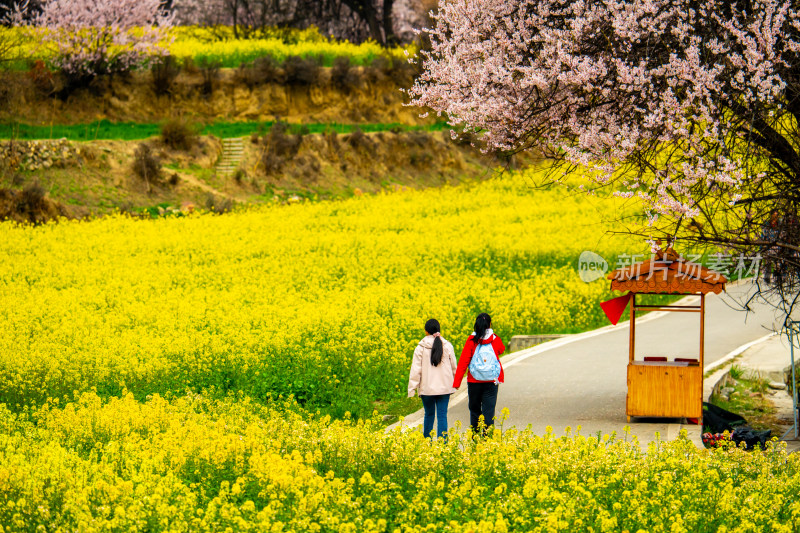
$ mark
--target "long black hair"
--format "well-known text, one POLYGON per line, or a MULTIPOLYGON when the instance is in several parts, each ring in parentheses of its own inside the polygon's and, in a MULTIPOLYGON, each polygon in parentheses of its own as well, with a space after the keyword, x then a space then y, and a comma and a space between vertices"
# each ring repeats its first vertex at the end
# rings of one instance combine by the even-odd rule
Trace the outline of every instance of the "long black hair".
POLYGON ((480 313, 476 318, 474 326, 474 335, 473 339, 472 339, 476 346, 480 343, 484 336, 486 332, 491 326, 491 317, 486 313, 480 313))
MULTIPOLYGON (((435 335, 431 352, 431 363, 435 368, 441 362, 443 351, 443 345, 440 336, 436 336, 435 335)), ((440 323, 435 319, 429 319, 425 325, 425 330, 427 333, 432 335, 440 332, 440 323)))

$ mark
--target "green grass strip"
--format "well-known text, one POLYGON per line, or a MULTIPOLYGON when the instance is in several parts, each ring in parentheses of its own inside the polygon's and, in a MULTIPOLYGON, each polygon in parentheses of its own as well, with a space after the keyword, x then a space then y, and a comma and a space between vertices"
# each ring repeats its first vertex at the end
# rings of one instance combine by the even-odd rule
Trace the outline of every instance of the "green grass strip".
MULTIPOLYGON (((34 140, 43 139, 59 139, 64 138, 74 141, 109 140, 135 140, 144 139, 160 135, 160 124, 154 123, 111 122, 105 119, 86 124, 41 126, 16 123, 0 124, 0 139, 34 140)), ((364 132, 399 131, 421 130, 430 131, 439 131, 448 127, 446 123, 440 122, 432 125, 418 126, 410 126, 397 123, 369 123, 359 124, 327 123, 289 124, 289 131, 293 133, 321 133, 326 132, 349 133, 357 127, 364 132)), ((255 133, 267 133, 273 125, 275 121, 263 121, 259 122, 218 122, 199 128, 202 135, 213 135, 221 138, 246 136, 255 133)))

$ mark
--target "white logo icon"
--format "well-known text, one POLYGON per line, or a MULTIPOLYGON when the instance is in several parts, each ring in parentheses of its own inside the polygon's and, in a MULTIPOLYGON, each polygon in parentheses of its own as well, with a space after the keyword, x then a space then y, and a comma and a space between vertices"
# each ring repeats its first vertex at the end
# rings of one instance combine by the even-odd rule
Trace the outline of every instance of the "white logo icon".
POLYGON ((590 251, 585 251, 580 254, 578 264, 579 274, 582 281, 589 283, 604 277, 608 271, 609 267, 607 262, 602 256, 590 251))

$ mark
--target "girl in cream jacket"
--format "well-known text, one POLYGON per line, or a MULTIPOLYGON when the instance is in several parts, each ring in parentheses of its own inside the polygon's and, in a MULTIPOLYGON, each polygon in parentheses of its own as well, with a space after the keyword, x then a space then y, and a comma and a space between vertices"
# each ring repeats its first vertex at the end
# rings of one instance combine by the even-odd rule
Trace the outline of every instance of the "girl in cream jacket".
POLYGON ((431 319, 426 322, 425 327, 426 336, 420 341, 414 352, 409 378, 408 389, 408 396, 413 397, 415 392, 421 397, 425 413, 423 425, 423 431, 426 437, 431 437, 435 417, 437 420, 437 437, 443 437, 447 430, 447 412, 450 395, 456 390, 453 385, 457 364, 452 344, 440 336, 440 325, 436 319, 431 319))

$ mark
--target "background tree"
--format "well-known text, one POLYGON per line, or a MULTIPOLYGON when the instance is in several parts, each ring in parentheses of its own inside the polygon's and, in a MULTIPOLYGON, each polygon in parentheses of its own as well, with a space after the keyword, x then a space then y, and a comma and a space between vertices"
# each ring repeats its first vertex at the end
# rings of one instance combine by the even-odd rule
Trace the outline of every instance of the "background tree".
POLYGON ((382 44, 395 44, 398 40, 395 28, 398 22, 403 26, 409 18, 419 18, 415 8, 419 0, 173 0, 173 6, 179 21, 185 24, 198 24, 211 27, 219 25, 231 26, 237 38, 257 37, 267 32, 273 33, 276 27, 298 28, 302 29, 313 25, 318 27, 323 34, 358 42, 372 39, 382 44))
POLYGON ((8 63, 15 61, 21 58, 22 52, 22 36, 11 28, 13 20, 15 7, 9 3, 0 3, 0 68, 6 67, 8 63))
POLYGON ((290 25, 295 19, 299 2, 298 0, 174 0, 172 6, 179 23, 184 24, 199 25, 207 27, 224 26, 232 27, 235 38, 247 38, 260 36, 266 28, 290 25))
POLYGON ((87 83, 99 75, 125 72, 138 65, 148 58, 168 54, 166 28, 172 24, 172 16, 166 11, 162 0, 44 0, 35 12, 30 5, 26 11, 17 13, 16 20, 29 26, 35 32, 41 47, 57 51, 51 64, 66 75, 70 87, 87 83))
POLYGON ((0 0, 0 25, 7 26, 11 26, 28 21, 34 16, 40 12, 41 0, 0 0))
POLYGON ((438 9, 438 0, 397 0, 394 5, 394 23, 395 33, 401 42, 411 42, 419 38, 419 29, 431 27, 433 23, 430 13, 438 9))
POLYGON ((770 285, 761 284, 761 290, 777 293, 787 317, 795 307, 800 289, 800 225, 797 218, 800 201, 800 62, 800 16, 790 0, 724 0, 526 0, 515 2, 496 0, 442 0, 431 35, 432 51, 423 54, 425 71, 411 91, 414 103, 445 115, 461 131, 480 131, 489 150, 508 152, 536 149, 556 164, 549 179, 558 181, 564 172, 580 168, 593 184, 612 187, 618 195, 637 198, 643 204, 647 222, 632 229, 648 237, 683 241, 684 247, 706 245, 734 254, 763 255, 776 272, 770 285), (770 212, 777 211, 777 227, 770 230, 770 212))
POLYGON ((12 0, 0 0, 0 20, 4 23, 8 23, 7 17, 15 10, 16 6, 19 2, 12 0))
POLYGON ((370 37, 377 42, 384 44, 394 44, 397 40, 395 36, 392 21, 392 9, 394 4, 394 0, 342 0, 342 3, 348 7, 352 12, 357 14, 366 24, 369 29, 370 37))

